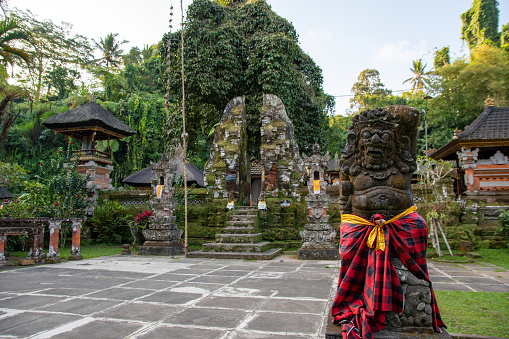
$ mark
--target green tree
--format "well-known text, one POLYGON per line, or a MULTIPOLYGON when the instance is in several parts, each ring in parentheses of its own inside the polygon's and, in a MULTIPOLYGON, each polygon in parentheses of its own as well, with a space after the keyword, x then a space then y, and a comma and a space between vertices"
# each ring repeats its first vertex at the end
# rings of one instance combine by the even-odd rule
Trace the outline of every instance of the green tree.
POLYGON ((108 33, 104 39, 101 37, 99 43, 92 39, 95 43, 95 47, 99 50, 103 57, 93 60, 99 64, 105 63, 107 68, 111 66, 117 67, 120 65, 120 61, 124 50, 120 49, 121 45, 128 42, 127 39, 119 42, 117 39, 118 33, 108 33))
MULTIPOLYGON (((189 137, 190 156, 198 155, 197 141, 205 137, 209 146, 212 138, 208 133, 221 118, 225 105, 234 97, 244 95, 246 99, 246 108, 248 123, 249 151, 253 156, 259 151, 260 139, 260 110, 262 93, 271 93, 279 96, 284 103, 290 118, 294 122, 296 138, 302 150, 316 142, 324 143, 327 129, 327 113, 333 108, 333 98, 325 94, 322 87, 323 79, 321 70, 307 54, 299 47, 297 34, 291 23, 277 15, 265 1, 228 1, 223 4, 215 1, 197 0, 188 7, 187 22, 184 28, 186 91, 186 112, 189 137)), ((170 63, 170 100, 176 103, 177 108, 170 118, 168 144, 174 144, 180 137, 182 131, 178 129, 180 117, 181 84, 180 55, 180 32, 175 32, 171 36, 165 35, 160 50, 161 55, 166 59, 168 38, 171 38, 170 63)))
POLYGON ((450 64, 450 57, 449 46, 447 46, 435 51, 434 66, 435 70, 439 69, 443 66, 450 64))
POLYGON ((46 73, 45 78, 45 82, 48 87, 48 97, 53 88, 57 91, 57 99, 61 100, 67 97, 69 93, 77 89, 75 81, 81 77, 81 75, 78 71, 71 69, 66 68, 59 65, 54 65, 52 69, 46 73))
POLYGON ((381 82, 379 70, 373 69, 364 69, 358 77, 358 81, 354 83, 351 90, 354 95, 350 100, 350 109, 351 113, 356 113, 356 112, 383 106, 379 101, 392 94, 391 90, 385 88, 385 85, 381 82))
POLYGON ((0 21, 0 53, 1 61, 4 66, 8 63, 13 65, 16 59, 20 59, 28 65, 30 62, 30 56, 24 49, 13 46, 13 44, 21 41, 30 42, 30 35, 24 30, 20 26, 15 18, 7 18, 0 21))
POLYGON ((427 65, 422 62, 422 59, 418 59, 413 61, 413 68, 410 68, 410 70, 414 75, 414 76, 403 81, 403 84, 409 82, 410 82, 412 92, 416 89, 421 91, 426 88, 429 84, 429 78, 430 72, 426 72, 425 68, 427 65))
POLYGON ((495 106, 509 106, 509 55, 503 50, 494 46, 483 45, 474 48, 471 53, 470 62, 464 58, 456 60, 451 64, 442 67, 437 71, 438 77, 432 82, 431 95, 435 98, 429 101, 428 115, 429 137, 430 148, 439 148, 452 139, 455 128, 462 130, 468 125, 483 111, 485 99, 489 96, 495 100, 495 106))
POLYGON ((462 35, 462 39, 466 41, 468 46, 471 51, 477 46, 490 42, 497 43, 499 40, 498 26, 499 20, 498 0, 474 0, 471 8, 461 15, 462 25, 461 31, 462 35))
POLYGON ((137 65, 141 62, 143 57, 139 48, 135 46, 133 46, 126 55, 122 56, 123 61, 125 65, 132 64, 137 65))
POLYGON ((73 25, 63 22, 59 26, 50 20, 40 20, 30 11, 24 12, 19 10, 11 14, 22 23, 30 33, 30 44, 25 44, 24 49, 29 53, 31 61, 31 67, 23 67, 17 75, 17 80, 26 85, 29 89, 35 102, 40 100, 45 75, 48 70, 55 65, 59 65, 66 68, 77 68, 86 63, 91 57, 91 53, 92 49, 89 43, 88 39, 78 34, 71 36, 70 31, 73 25))

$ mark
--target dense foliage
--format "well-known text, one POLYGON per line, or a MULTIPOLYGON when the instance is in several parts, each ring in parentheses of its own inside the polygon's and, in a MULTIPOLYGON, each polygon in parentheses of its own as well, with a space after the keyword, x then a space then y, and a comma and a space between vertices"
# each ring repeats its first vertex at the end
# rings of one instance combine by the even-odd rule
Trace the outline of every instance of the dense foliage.
MULTIPOLYGON (((323 92, 322 86, 323 80, 321 70, 308 55, 299 47, 297 34, 291 23, 275 14, 264 0, 248 1, 223 1, 195 0, 188 8, 186 24, 184 28, 186 91, 185 99, 187 122, 190 138, 189 146, 191 154, 200 153, 198 141, 205 138, 210 145, 211 137, 208 133, 220 119, 227 102, 237 96, 245 96, 250 153, 254 156, 259 151, 260 141, 260 113, 262 94, 267 93, 278 95, 285 104, 289 117, 294 122, 296 138, 303 151, 316 142, 324 144, 328 127, 327 114, 333 106, 334 99, 323 92)), ((179 107, 181 102, 180 32, 175 32, 169 37, 171 42, 170 55, 170 86, 179 107)), ((178 108, 170 119, 170 124, 175 125, 180 123, 180 113, 178 108)), ((164 36, 160 54, 167 55, 168 34, 164 36)), ((179 139, 180 133, 175 132, 168 141, 172 144, 179 139)))

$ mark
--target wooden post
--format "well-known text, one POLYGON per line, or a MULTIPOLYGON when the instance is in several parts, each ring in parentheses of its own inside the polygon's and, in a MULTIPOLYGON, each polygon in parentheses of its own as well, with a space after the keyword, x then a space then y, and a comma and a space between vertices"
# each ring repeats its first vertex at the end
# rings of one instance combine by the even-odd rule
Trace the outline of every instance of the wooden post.
POLYGON ((188 136, 186 132, 185 117, 185 89, 184 56, 184 18, 182 0, 180 1, 181 9, 181 67, 182 89, 182 109, 183 129, 182 140, 183 138, 184 160, 183 158, 184 166, 184 181, 185 221, 185 236, 184 247, 185 255, 187 258, 188 246, 188 227, 187 220, 188 222, 187 193, 187 157, 186 140, 188 136))

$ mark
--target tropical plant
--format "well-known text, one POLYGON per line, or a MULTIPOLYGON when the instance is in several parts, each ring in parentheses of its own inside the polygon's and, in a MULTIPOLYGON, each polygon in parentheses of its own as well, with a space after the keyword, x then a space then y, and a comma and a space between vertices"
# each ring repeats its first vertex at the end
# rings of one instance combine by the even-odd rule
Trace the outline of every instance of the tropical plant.
POLYGON ((19 24, 17 18, 6 18, 0 21, 0 54, 2 64, 5 65, 8 63, 12 65, 15 63, 15 59, 19 59, 28 64, 30 63, 30 57, 27 51, 21 48, 14 47, 13 44, 21 41, 30 42, 30 36, 19 24))
POLYGON ((11 163, 0 162, 0 186, 10 186, 19 184, 23 183, 24 180, 27 174, 23 168, 17 164, 11 163))
POLYGON ((132 243, 132 236, 128 225, 134 218, 135 212, 131 209, 127 208, 116 201, 110 201, 108 200, 95 208, 93 217, 87 220, 86 227, 91 228, 92 235, 96 242, 104 244, 117 244, 132 243))
POLYGON ((119 48, 123 44, 128 42, 127 40, 117 41, 118 33, 108 33, 104 39, 101 37, 99 43, 92 39, 95 43, 95 47, 102 53, 102 57, 94 60, 94 62, 98 62, 98 64, 105 63, 107 68, 111 66, 119 67, 120 63, 120 59, 122 58, 123 50, 119 48))
POLYGON ((425 70, 427 65, 422 62, 422 59, 418 59, 413 61, 413 68, 410 68, 410 71, 414 73, 414 76, 403 81, 403 84, 409 82, 410 82, 412 91, 416 90, 422 90, 426 88, 429 84, 429 77, 431 73, 425 70))

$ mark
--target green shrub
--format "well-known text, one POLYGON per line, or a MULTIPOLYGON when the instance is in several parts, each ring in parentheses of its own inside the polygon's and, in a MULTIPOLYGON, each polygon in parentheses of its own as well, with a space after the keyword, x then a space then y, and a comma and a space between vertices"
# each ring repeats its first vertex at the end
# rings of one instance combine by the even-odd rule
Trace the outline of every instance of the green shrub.
POLYGON ((135 218, 137 214, 135 210, 131 208, 127 208, 116 201, 106 201, 105 203, 97 207, 94 212, 94 216, 87 221, 86 225, 91 228, 92 237, 94 238, 96 242, 104 244, 116 244, 133 243, 133 238, 130 230, 129 225, 135 218))

